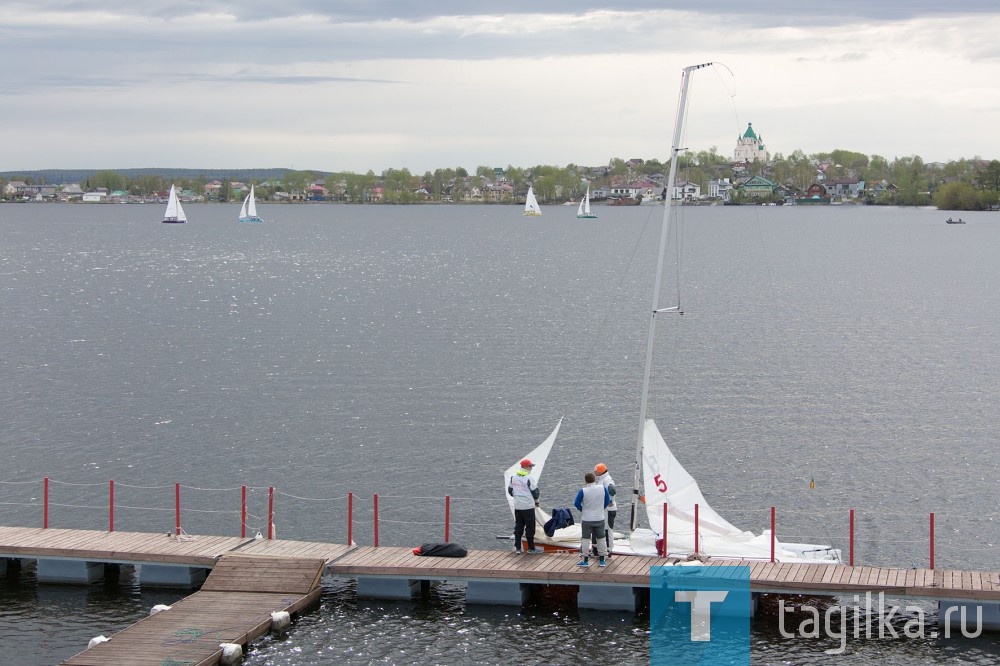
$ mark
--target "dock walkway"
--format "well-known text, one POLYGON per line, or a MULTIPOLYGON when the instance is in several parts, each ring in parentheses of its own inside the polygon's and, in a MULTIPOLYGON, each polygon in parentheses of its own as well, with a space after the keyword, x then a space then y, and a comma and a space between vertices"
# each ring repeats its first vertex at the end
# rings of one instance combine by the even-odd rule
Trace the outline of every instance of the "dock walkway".
POLYGON ((231 643, 245 646, 272 628, 272 612, 283 611, 293 614, 317 601, 321 593, 320 578, 326 563, 325 559, 284 558, 233 554, 221 558, 199 591, 172 605, 169 609, 150 616, 116 634, 107 642, 90 647, 62 663, 67 666, 159 666, 165 664, 217 664, 223 653, 220 644, 231 643))
MULTIPOLYGON (((84 563, 89 567, 112 564, 201 568, 211 571, 198 590, 166 611, 149 617, 64 662, 69 666, 93 664, 216 664, 221 656, 220 642, 246 645, 270 629, 272 611, 296 612, 319 600, 322 574, 357 579, 357 595, 404 599, 438 581, 466 582, 469 603, 523 604, 527 589, 543 585, 576 586, 580 607, 627 609, 636 595, 650 588, 650 567, 676 564, 676 559, 614 556, 605 567, 579 567, 577 552, 531 555, 495 550, 473 550, 464 558, 423 557, 401 547, 364 547, 300 541, 261 540, 211 536, 179 537, 170 534, 34 528, 0 527, 0 566, 13 559, 51 560, 84 563)), ((894 568, 802 563, 798 564, 732 560, 710 560, 708 566, 749 566, 752 593, 834 596, 883 592, 887 597, 932 599, 947 604, 986 604, 995 614, 1000 606, 1000 572, 894 568)))

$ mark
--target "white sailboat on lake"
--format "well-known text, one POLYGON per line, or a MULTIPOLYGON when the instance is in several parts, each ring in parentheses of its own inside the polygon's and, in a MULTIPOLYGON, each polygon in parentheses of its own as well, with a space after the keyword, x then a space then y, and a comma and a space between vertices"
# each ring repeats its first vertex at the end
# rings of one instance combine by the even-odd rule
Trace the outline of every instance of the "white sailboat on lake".
POLYGON ((526 197, 525 209, 523 215, 526 216, 541 216, 541 210, 539 205, 533 192, 533 188, 529 186, 526 197))
POLYGON ((238 219, 239 222, 254 223, 258 223, 263 221, 257 214, 254 189, 254 185, 251 185, 250 191, 244 201, 241 208, 238 219))
MULTIPOLYGON (((646 358, 641 397, 631 510, 627 535, 616 533, 612 552, 616 554, 658 556, 663 548, 672 557, 690 556, 756 560, 774 559, 781 562, 817 562, 840 563, 840 552, 830 546, 779 542, 767 530, 758 535, 735 527, 711 508, 694 479, 671 452, 653 420, 646 417, 657 315, 680 313, 679 307, 661 307, 660 298, 665 250, 675 206, 672 199, 665 202, 647 343, 646 358), (639 504, 644 504, 649 527, 638 527, 639 504)), ((713 62, 684 68, 672 146, 667 193, 674 191, 689 80, 692 71, 713 65, 713 62)), ((547 549, 576 550, 580 548, 580 527, 574 525, 557 531, 550 538, 540 530, 536 531, 535 542, 547 549)), ((531 476, 536 483, 559 430, 560 423, 548 438, 527 456, 535 463, 531 476)), ((538 507, 535 520, 542 526, 550 517, 538 507)), ((516 469, 516 465, 505 472, 505 483, 516 469)), ((616 498, 621 504, 624 493, 620 492, 616 498)))
POLYGON ((187 218, 176 192, 175 186, 171 185, 169 193, 167 205, 164 214, 163 223, 185 223, 187 218))
POLYGON ((581 200, 578 209, 576 217, 582 219, 597 218, 597 215, 591 212, 589 192, 589 185, 588 185, 585 196, 581 200))

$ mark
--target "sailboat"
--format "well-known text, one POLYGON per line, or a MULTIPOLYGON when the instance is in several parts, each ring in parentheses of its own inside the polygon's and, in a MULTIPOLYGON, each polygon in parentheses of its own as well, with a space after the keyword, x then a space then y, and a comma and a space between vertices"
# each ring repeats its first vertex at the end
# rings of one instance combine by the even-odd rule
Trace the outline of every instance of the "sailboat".
POLYGON ((585 196, 581 200, 576 217, 581 219, 588 218, 597 218, 597 215, 591 212, 589 193, 589 185, 588 185, 585 196))
POLYGON ((167 206, 164 213, 163 223, 185 223, 187 220, 186 215, 176 193, 175 185, 171 185, 167 206))
MULTIPOLYGON (((672 557, 713 557, 733 559, 762 560, 773 558, 780 562, 813 562, 840 563, 840 552, 830 546, 779 542, 766 530, 758 535, 738 529, 710 507, 693 477, 686 471, 670 450, 653 420, 646 418, 655 337, 656 319, 660 314, 680 313, 679 307, 660 307, 660 297, 665 251, 675 205, 671 199, 665 203, 647 342, 646 359, 642 388, 629 531, 627 535, 616 534, 612 552, 616 554, 652 556, 666 554, 672 557), (649 527, 638 527, 640 503, 644 504, 649 527)), ((707 63, 684 68, 672 146, 670 169, 666 191, 673 193, 689 84, 691 73, 715 63, 707 63)), ((579 527, 572 526, 556 531, 551 537, 536 532, 535 542, 549 549, 575 550, 580 548, 579 527)), ((559 429, 559 424, 552 434, 528 456, 535 464, 533 475, 537 481, 559 429)), ((544 511, 536 508, 536 519, 541 525, 549 518, 544 511)), ((506 479, 516 470, 515 466, 507 471, 506 479)))
POLYGON ((254 186, 251 185, 250 191, 244 201, 240 211, 238 221, 241 222, 258 223, 263 221, 257 214, 254 190, 254 186))
POLYGON ((526 197, 525 209, 523 215, 526 216, 540 216, 542 212, 533 192, 533 188, 529 186, 526 197))

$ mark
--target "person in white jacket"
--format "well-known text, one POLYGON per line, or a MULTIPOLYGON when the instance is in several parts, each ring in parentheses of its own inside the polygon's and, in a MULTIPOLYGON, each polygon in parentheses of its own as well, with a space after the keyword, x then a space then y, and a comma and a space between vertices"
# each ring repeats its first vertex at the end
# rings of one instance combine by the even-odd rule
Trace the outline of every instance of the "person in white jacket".
POLYGON ((589 555, 592 535, 596 537, 600 567, 606 566, 607 545, 605 539, 605 511, 611 500, 607 488, 596 483, 596 478, 594 472, 587 472, 584 478, 586 485, 579 490, 573 504, 581 513, 581 548, 582 558, 578 566, 589 566, 589 555))
POLYGON ((508 493, 513 497, 515 518, 514 541, 514 552, 519 555, 522 551, 522 535, 527 543, 527 553, 542 553, 541 549, 535 547, 534 538, 536 527, 535 509, 539 506, 539 490, 530 477, 531 470, 535 465, 527 458, 520 461, 520 468, 510 479, 508 485, 508 493))
POLYGON ((602 463, 598 463, 595 467, 594 471, 597 483, 604 486, 608 491, 611 500, 606 510, 605 540, 607 545, 608 555, 610 557, 614 538, 614 534, 613 530, 617 513, 617 507, 615 498, 616 494, 616 487, 606 464, 602 463))

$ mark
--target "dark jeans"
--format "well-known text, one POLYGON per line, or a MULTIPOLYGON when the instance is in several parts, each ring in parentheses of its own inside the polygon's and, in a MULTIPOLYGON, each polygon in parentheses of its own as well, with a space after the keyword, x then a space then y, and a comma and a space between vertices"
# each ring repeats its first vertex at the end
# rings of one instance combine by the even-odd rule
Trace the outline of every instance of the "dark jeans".
POLYGON ((534 538, 536 526, 535 509, 520 509, 515 511, 514 545, 516 549, 521 549, 522 535, 527 541, 528 549, 534 549, 534 538))

